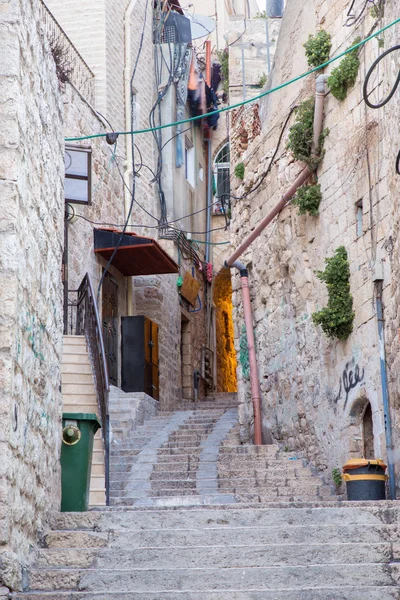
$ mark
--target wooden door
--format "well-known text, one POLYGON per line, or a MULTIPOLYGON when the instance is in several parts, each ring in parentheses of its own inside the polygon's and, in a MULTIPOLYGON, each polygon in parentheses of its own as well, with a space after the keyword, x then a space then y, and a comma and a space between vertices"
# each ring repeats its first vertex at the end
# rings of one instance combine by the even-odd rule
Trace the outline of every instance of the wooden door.
POLYGON ((118 387, 118 283, 116 279, 107 272, 104 278, 102 286, 102 310, 103 338, 107 363, 109 380, 110 384, 118 387))

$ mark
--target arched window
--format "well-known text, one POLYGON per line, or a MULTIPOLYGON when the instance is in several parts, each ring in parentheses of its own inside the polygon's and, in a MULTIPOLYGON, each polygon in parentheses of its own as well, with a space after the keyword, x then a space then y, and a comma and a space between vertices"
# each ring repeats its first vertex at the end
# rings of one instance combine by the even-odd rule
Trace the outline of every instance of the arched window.
POLYGON ((227 142, 219 151, 216 156, 214 162, 214 201, 216 201, 213 207, 214 214, 223 214, 229 210, 230 206, 230 155, 229 142, 227 142))

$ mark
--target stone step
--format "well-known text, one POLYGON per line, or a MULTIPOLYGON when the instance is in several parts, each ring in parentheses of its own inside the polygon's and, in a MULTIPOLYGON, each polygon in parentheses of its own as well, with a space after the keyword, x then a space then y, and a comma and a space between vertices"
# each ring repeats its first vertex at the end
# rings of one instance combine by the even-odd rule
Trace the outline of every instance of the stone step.
POLYGON ((228 525, 232 527, 258 527, 305 526, 314 527, 342 525, 363 525, 367 529, 371 526, 379 526, 388 524, 397 526, 400 521, 400 507, 396 501, 354 502, 343 501, 334 503, 321 501, 317 503, 301 503, 294 505, 256 506, 246 505, 212 508, 199 508, 192 511, 184 510, 146 510, 141 509, 79 513, 56 513, 51 520, 51 526, 56 529, 83 529, 94 528, 98 530, 131 529, 159 529, 162 522, 162 528, 193 529, 194 518, 197 528, 224 528, 228 525))
POLYGON ((96 392, 93 380, 84 383, 80 382, 67 383, 63 381, 62 386, 62 391, 63 397, 67 398, 73 395, 84 396, 85 398, 88 396, 96 396, 96 392))
POLYGON ((62 372, 62 389, 65 389, 65 386, 70 385, 90 385, 94 386, 94 382, 93 377, 91 372, 87 371, 85 372, 62 372))
POLYGON ((36 567, 88 568, 127 569, 133 564, 136 568, 153 568, 174 569, 178 564, 180 568, 210 568, 214 567, 225 568, 231 567, 244 568, 252 568, 270 566, 296 565, 301 566, 317 564, 378 563, 397 561, 400 557, 400 546, 389 543, 367 544, 343 543, 297 544, 277 544, 259 545, 255 539, 254 544, 247 546, 240 545, 234 539, 230 546, 198 546, 154 548, 105 548, 99 555, 95 549, 70 548, 66 549, 40 549, 37 555, 36 567))
POLYGON ((84 589, 88 591, 129 591, 133 589, 137 591, 179 590, 184 591, 206 591, 211 589, 232 590, 270 590, 278 591, 290 588, 294 590, 306 587, 338 587, 345 581, 351 581, 354 586, 389 586, 398 585, 400 580, 400 565, 393 563, 383 564, 357 563, 350 564, 333 563, 328 565, 318 564, 303 566, 273 566, 248 569, 232 567, 221 569, 217 567, 189 569, 185 568, 166 569, 158 568, 144 569, 137 568, 119 569, 76 569, 48 568, 40 569, 32 568, 29 575, 29 588, 43 591, 84 589))
MULTIPOLYGON (((216 519, 215 527, 171 529, 159 528, 140 530, 128 528, 111 530, 111 547, 120 549, 180 547, 228 547, 232 545, 243 546, 285 544, 292 545, 309 543, 310 544, 332 544, 368 544, 375 545, 384 542, 392 542, 398 546, 398 536, 399 530, 397 525, 378 525, 367 527, 363 525, 335 525, 309 526, 245 527, 234 527, 222 524, 223 519, 216 519)), ((50 548, 84 548, 89 549, 105 547, 108 541, 107 534, 90 531, 78 531, 60 530, 49 532, 45 537, 46 546, 50 548)))
POLYGON ((89 357, 87 352, 72 352, 64 351, 62 357, 62 365, 74 365, 74 369, 78 365, 87 366, 91 367, 89 357))
POLYGON ((62 362, 61 366, 61 370, 62 376, 78 374, 91 375, 92 377, 92 372, 90 364, 88 361, 83 361, 81 362, 67 362, 69 363, 62 362))
POLYGON ((347 586, 342 584, 337 587, 309 587, 295 590, 289 589, 279 591, 261 590, 263 591, 246 590, 242 591, 208 590, 199 592, 194 590, 183 592, 177 589, 173 591, 137 592, 133 591, 127 592, 112 592, 111 596, 109 592, 39 592, 17 593, 12 596, 13 600, 141 600, 400 600, 400 589, 396 586, 347 586))
POLYGON ((128 490, 124 493, 123 491, 119 490, 114 491, 110 490, 110 499, 112 498, 114 504, 119 504, 128 505, 132 502, 132 505, 137 498, 150 497, 148 498, 167 497, 195 495, 201 495, 195 488, 187 488, 183 487, 177 488, 168 489, 170 488, 152 489, 149 491, 145 489, 128 490))

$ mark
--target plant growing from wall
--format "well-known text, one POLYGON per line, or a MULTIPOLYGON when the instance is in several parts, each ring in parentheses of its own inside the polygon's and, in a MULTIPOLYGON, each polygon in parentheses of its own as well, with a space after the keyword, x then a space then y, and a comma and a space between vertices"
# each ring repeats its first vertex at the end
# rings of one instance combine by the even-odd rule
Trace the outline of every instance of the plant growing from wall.
POLYGON ((293 204, 299 207, 299 214, 302 215, 308 213, 313 216, 317 216, 319 213, 319 206, 322 199, 321 188, 320 184, 311 184, 309 185, 305 185, 298 189, 296 194, 293 199, 293 204))
POLYGON ((330 337, 335 337, 341 340, 347 340, 353 329, 353 322, 355 314, 353 310, 353 298, 350 292, 350 270, 347 252, 342 245, 335 252, 335 256, 325 259, 326 266, 324 271, 318 271, 317 275, 320 280, 326 283, 328 291, 329 297, 327 306, 320 311, 313 313, 312 318, 315 325, 321 325, 324 333, 330 337))
POLYGON ((261 88, 266 84, 267 80, 267 76, 264 72, 260 77, 256 85, 261 88))
POLYGON ((342 478, 340 469, 336 467, 332 471, 332 479, 336 487, 340 487, 342 483, 342 478))
MULTIPOLYGON (((357 48, 346 55, 337 67, 332 70, 331 74, 328 78, 327 83, 333 96, 342 102, 346 97, 349 89, 355 84, 357 77, 360 64, 358 56, 359 49, 357 48)), ((361 38, 357 37, 349 48, 360 42, 361 38)))
POLYGON ((312 154, 313 128, 315 102, 313 97, 300 104, 296 111, 296 119, 294 124, 290 127, 289 134, 289 141, 286 147, 291 150, 293 155, 296 160, 300 160, 306 163, 311 170, 315 170, 323 158, 323 145, 325 137, 329 134, 329 130, 325 129, 321 134, 317 151, 314 157, 312 154))
POLYGON ((243 180, 244 179, 245 167, 243 162, 241 162, 237 164, 234 169, 234 173, 236 177, 243 180))
POLYGON ((305 48, 305 52, 308 64, 311 67, 317 67, 328 60, 332 44, 331 41, 331 35, 324 30, 320 30, 315 36, 310 35, 307 41, 303 46, 305 48))
POLYGON ((244 323, 242 326, 240 340, 240 346, 239 359, 242 369, 242 374, 245 379, 250 379, 250 368, 249 359, 248 344, 246 330, 244 323))
POLYGON ((255 19, 267 19, 268 17, 265 10, 264 10, 260 12, 257 12, 254 16, 255 19))
POLYGON ((222 85, 224 93, 227 94, 229 93, 229 52, 228 48, 222 49, 224 50, 217 51, 217 55, 221 66, 221 73, 222 85))

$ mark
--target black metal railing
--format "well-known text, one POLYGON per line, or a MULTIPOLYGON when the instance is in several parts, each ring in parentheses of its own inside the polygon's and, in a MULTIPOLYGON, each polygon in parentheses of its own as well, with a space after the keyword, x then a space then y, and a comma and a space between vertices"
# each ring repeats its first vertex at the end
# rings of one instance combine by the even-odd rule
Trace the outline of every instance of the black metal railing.
POLYGON ((92 71, 62 28, 47 7, 43 0, 39 0, 38 5, 39 16, 38 25, 41 29, 42 34, 48 38, 51 52, 55 61, 57 76, 62 83, 70 82, 77 90, 90 104, 94 105, 95 97, 95 77, 92 71))
POLYGON ((105 457, 105 474, 106 496, 107 506, 109 502, 109 409, 108 405, 109 387, 108 373, 101 324, 95 294, 88 272, 84 277, 78 290, 68 290, 68 318, 64 330, 64 334, 77 335, 85 335, 94 378, 101 423, 105 457))

